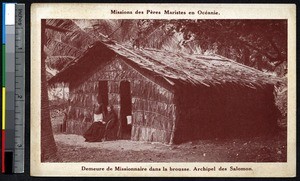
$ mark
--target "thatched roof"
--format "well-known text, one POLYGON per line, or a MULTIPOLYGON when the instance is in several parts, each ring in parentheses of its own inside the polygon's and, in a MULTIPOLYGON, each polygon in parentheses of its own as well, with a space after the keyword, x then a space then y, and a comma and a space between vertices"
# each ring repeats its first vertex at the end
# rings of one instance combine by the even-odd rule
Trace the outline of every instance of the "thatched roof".
POLYGON ((172 85, 179 83, 186 83, 196 85, 201 85, 205 86, 218 85, 226 83, 231 83, 252 88, 259 87, 270 84, 274 84, 280 80, 274 75, 265 73, 256 69, 238 63, 232 60, 216 55, 211 56, 203 55, 194 55, 170 52, 162 50, 152 49, 134 49, 130 47, 123 46, 111 40, 106 42, 96 42, 81 55, 71 62, 61 71, 55 76, 49 80, 49 83, 62 82, 68 82, 77 75, 81 78, 80 74, 83 75, 95 67, 111 57, 116 55, 121 56, 143 70, 146 70, 154 75, 162 78, 172 85), (104 57, 103 59, 99 57, 104 57))

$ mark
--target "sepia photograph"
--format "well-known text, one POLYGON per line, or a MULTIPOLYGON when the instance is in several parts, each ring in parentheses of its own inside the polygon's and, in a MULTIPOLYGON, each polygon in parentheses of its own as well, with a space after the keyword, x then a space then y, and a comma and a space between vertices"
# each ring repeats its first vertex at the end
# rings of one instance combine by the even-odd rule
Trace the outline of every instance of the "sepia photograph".
MULTIPOLYGON (((102 171, 113 172, 126 171, 164 172, 168 175, 174 172, 190 173, 199 172, 255 172, 251 164, 288 163, 288 94, 289 90, 288 41, 288 18, 244 18, 240 19, 212 18, 150 18, 125 18, 53 18, 41 17, 39 21, 40 42, 40 54, 39 72, 40 76, 39 95, 40 107, 39 133, 37 141, 40 146, 40 164, 79 164, 80 172, 97 172, 102 171), (88 166, 83 163, 101 163, 102 167, 88 166), (216 163, 229 163, 224 166, 212 165, 216 163), (196 165, 199 163, 208 163, 208 165, 196 165), (102 166, 108 163, 115 165, 102 166), (193 166, 184 166, 189 163, 193 166)), ((111 8, 107 13, 114 14, 167 14, 174 11, 153 10, 118 10, 111 8)), ((178 10, 172 14, 193 14, 186 11, 178 10)), ((221 15, 217 9, 210 13, 215 16, 221 15)))
POLYGON ((286 140, 287 58, 287 20, 120 20, 72 20, 50 19, 42 20, 43 46, 42 60, 45 67, 41 68, 41 74, 47 81, 47 91, 42 103, 49 104, 49 109, 42 109, 42 115, 50 114, 48 123, 42 124, 42 161, 52 160, 56 149, 62 160, 69 162, 84 161, 127 161, 131 162, 148 161, 160 162, 169 161, 187 161, 286 162, 286 140))

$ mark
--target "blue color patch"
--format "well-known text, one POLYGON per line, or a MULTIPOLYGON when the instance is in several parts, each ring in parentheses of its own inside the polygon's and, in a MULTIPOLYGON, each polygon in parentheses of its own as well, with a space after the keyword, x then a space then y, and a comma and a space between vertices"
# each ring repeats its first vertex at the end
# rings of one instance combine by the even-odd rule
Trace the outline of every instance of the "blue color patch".
POLYGON ((6 33, 5 28, 6 30, 5 25, 5 18, 6 10, 5 12, 6 8, 6 3, 2 3, 2 44, 5 44, 6 40, 6 35, 5 37, 6 33))

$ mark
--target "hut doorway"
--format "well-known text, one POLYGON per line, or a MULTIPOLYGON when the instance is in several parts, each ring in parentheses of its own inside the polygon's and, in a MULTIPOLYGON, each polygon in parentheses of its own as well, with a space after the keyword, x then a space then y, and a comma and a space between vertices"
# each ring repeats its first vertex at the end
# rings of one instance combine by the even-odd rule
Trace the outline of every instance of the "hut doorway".
POLYGON ((131 92, 130 82, 128 81, 121 81, 120 86, 120 113, 121 127, 122 139, 130 139, 131 137, 131 129, 132 125, 131 120, 132 111, 131 92))
POLYGON ((107 110, 106 111, 106 107, 108 104, 108 81, 99 81, 99 87, 98 98, 98 102, 99 104, 103 104, 103 107, 105 114, 107 110))

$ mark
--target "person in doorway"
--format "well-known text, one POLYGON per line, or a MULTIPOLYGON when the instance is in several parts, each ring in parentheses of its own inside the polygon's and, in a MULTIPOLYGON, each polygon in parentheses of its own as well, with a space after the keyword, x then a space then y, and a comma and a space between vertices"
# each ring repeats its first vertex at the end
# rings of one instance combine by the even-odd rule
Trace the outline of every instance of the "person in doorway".
POLYGON ((113 106, 109 105, 107 107, 107 113, 104 118, 104 121, 106 125, 105 131, 102 141, 105 141, 107 137, 107 135, 115 126, 117 122, 117 116, 113 109, 113 106))
POLYGON ((86 142, 97 142, 101 141, 104 135, 106 126, 106 122, 103 119, 103 108, 102 104, 96 104, 98 105, 94 105, 93 116, 93 122, 91 126, 89 128, 83 135, 85 139, 86 142))

